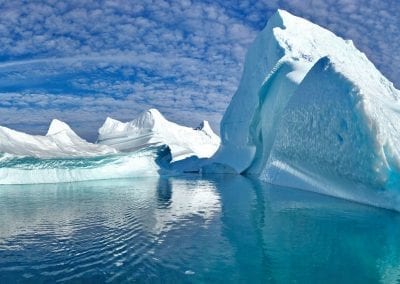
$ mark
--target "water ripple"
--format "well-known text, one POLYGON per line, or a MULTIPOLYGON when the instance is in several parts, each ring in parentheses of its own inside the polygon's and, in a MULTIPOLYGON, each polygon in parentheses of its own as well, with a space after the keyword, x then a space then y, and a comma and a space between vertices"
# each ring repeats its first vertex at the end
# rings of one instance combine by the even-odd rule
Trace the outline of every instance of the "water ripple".
POLYGON ((393 279, 390 275, 400 275, 394 267, 400 267, 400 217, 394 213, 317 195, 281 188, 274 188, 240 177, 214 179, 184 178, 145 179, 53 185, 20 186, 0 187, 0 258, 0 282, 181 282, 270 282, 285 283, 300 279, 307 283, 312 279, 322 280, 334 270, 347 272, 358 269, 364 273, 348 273, 355 282, 372 282, 367 280, 393 279))

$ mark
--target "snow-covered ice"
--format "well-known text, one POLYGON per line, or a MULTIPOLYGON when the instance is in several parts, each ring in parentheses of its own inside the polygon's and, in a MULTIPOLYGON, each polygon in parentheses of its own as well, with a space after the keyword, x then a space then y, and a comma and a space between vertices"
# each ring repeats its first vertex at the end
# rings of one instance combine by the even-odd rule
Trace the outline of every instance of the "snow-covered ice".
POLYGON ((208 158, 212 156, 218 148, 220 143, 220 139, 212 130, 208 122, 204 120, 199 127, 195 129, 179 125, 167 120, 157 109, 149 109, 132 121, 124 123, 111 118, 107 118, 104 124, 99 130, 98 144, 107 145, 124 152, 145 148, 151 145, 165 145, 170 148, 172 156, 172 162, 179 161, 194 156, 198 158, 208 158))
POLYGON ((31 135, 0 126, 0 153, 6 153, 19 156, 27 156, 39 158, 81 157, 87 157, 117 153, 117 150, 107 146, 93 144, 86 141, 81 138, 65 123, 54 118, 50 125, 47 133, 45 136, 37 135, 31 135))
POLYGON ((146 176, 157 176, 163 172, 163 165, 168 165, 170 158, 169 150, 165 147, 152 147, 128 153, 121 153, 115 149, 108 146, 89 143, 81 138, 66 124, 58 120, 53 120, 45 136, 27 134, 4 127, 0 127, 0 184, 23 184, 68 182, 89 180, 123 178, 146 176))
POLYGON ((207 121, 203 121, 199 127, 195 129, 178 125, 165 119, 156 109, 150 109, 131 122, 124 123, 108 118, 99 131, 99 138, 96 144, 90 143, 81 138, 65 123, 55 119, 51 123, 46 136, 31 135, 4 127, 0 127, 0 184, 50 183, 149 176, 157 176, 161 174, 174 174, 185 171, 197 171, 204 159, 212 156, 219 147, 220 139, 212 130, 207 121))

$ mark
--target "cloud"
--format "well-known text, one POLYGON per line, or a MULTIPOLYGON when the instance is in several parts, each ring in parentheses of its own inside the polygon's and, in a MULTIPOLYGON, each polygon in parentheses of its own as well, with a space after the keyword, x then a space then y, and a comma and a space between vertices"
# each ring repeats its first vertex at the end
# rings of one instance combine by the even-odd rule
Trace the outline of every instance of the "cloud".
POLYGON ((28 2, 22 1, 4 1, 0 3, 0 124, 35 133, 44 133, 51 118, 56 117, 67 121, 86 137, 94 139, 98 128, 107 115, 123 120, 133 119, 139 112, 150 107, 157 107, 171 120, 194 127, 203 119, 209 119, 213 127, 218 129, 219 121, 239 82, 247 48, 277 7, 282 8, 326 27, 346 38, 351 38, 360 49, 398 86, 399 80, 400 47, 397 43, 400 25, 395 13, 400 7, 398 1, 356 1, 350 0, 330 1, 264 0, 238 1, 208 0, 150 1, 54 1, 28 2))

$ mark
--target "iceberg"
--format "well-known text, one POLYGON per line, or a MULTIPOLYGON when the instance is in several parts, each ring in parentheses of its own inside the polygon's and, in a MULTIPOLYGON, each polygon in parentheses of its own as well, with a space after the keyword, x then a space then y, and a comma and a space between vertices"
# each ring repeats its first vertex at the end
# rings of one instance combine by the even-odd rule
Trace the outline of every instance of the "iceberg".
POLYGON ((312 191, 390 209, 400 210, 400 149, 400 93, 354 45, 350 40, 345 40, 317 25, 279 9, 271 18, 264 29, 255 40, 247 53, 241 82, 221 122, 221 140, 212 130, 207 120, 194 129, 170 122, 156 109, 147 110, 134 120, 125 123, 108 117, 100 129, 97 143, 93 144, 81 139, 67 124, 53 119, 46 136, 29 135, 0 126, 0 184, 46 183, 178 174, 185 172, 196 172, 201 168, 203 173, 222 173, 250 175, 269 183, 312 191))
POLYGON ((0 126, 0 153, 6 153, 18 156, 27 156, 39 158, 84 157, 88 157, 118 153, 118 151, 108 146, 92 144, 79 137, 67 124, 54 118, 50 125, 47 133, 45 136, 35 135, 31 135, 0 126))
POLYGON ((178 125, 165 119, 157 109, 150 109, 131 122, 125 123, 109 118, 99 130, 98 143, 90 143, 81 138, 65 123, 56 119, 52 121, 46 135, 31 135, 4 127, 0 127, 0 184, 23 184, 67 182, 166 175, 173 175, 188 171, 197 171, 206 158, 212 156, 219 147, 220 139, 212 130, 207 121, 203 121, 199 127, 195 129, 178 125))
POLYGON ((209 158, 216 152, 220 144, 220 139, 212 130, 208 122, 204 121, 195 129, 179 125, 167 120, 157 109, 149 109, 132 121, 124 123, 108 117, 99 131, 98 144, 110 146, 122 152, 127 152, 145 148, 156 145, 164 145, 168 146, 171 152, 172 162, 180 161, 191 157, 204 158, 209 158))
POLYGON ((0 127, 0 184, 23 184, 67 182, 147 176, 157 176, 165 172, 171 158, 168 148, 161 146, 154 146, 128 153, 121 153, 112 147, 90 143, 82 139, 66 124, 58 120, 53 120, 45 136, 27 134, 4 127, 0 127))
POLYGON ((400 167, 400 101, 400 93, 352 43, 315 24, 279 9, 271 18, 264 29, 257 37, 247 53, 241 82, 221 122, 221 146, 212 159, 213 163, 204 168, 206 172, 233 172, 255 176, 270 183, 304 189, 392 209, 399 209, 400 167))

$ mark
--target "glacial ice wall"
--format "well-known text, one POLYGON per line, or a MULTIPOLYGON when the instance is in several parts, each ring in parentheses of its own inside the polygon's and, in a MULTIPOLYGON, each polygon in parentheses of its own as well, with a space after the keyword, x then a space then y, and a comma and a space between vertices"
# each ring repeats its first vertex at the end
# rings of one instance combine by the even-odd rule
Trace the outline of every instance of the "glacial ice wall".
POLYGON ((221 147, 213 158, 214 164, 207 167, 207 171, 233 171, 255 176, 272 183, 311 190, 374 205, 379 200, 390 200, 390 208, 400 208, 396 191, 400 188, 400 154, 398 148, 400 144, 400 93, 350 41, 346 41, 323 28, 283 11, 278 11, 268 22, 267 26, 256 39, 248 51, 241 82, 221 122, 221 147))

